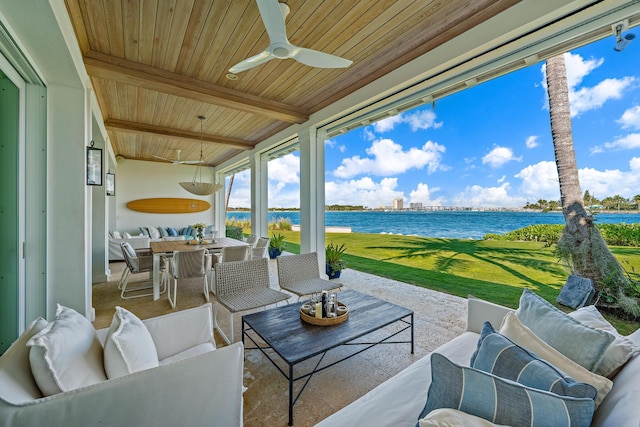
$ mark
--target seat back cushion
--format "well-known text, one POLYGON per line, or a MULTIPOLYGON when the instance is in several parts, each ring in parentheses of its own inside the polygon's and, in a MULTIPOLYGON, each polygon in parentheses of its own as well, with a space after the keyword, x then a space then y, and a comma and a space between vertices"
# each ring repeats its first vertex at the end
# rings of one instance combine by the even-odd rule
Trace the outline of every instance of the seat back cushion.
POLYGON ((441 408, 433 411, 424 418, 419 421, 419 427, 457 427, 461 426, 468 427, 508 427, 506 426, 500 426, 479 417, 474 416, 458 410, 447 408, 441 408))
POLYGON ((478 342, 478 346, 471 359, 470 366, 477 369, 517 382, 526 386, 565 396, 578 397, 587 397, 593 399, 597 396, 597 390, 592 385, 576 381, 549 363, 539 358, 533 353, 517 345, 502 335, 495 332, 490 322, 486 322, 478 342))
POLYGON ((33 377, 29 361, 29 348, 25 345, 33 336, 42 330, 47 326, 47 321, 42 318, 36 318, 0 358, 0 398, 13 404, 21 404, 43 396, 33 377))
POLYGON ((31 347, 29 353, 29 359, 33 376, 43 395, 47 396, 76 389, 106 380, 103 362, 103 349, 98 339, 96 331, 88 320, 73 309, 58 305, 56 313, 56 319, 28 341, 27 346, 31 347))
POLYGON ((614 337, 605 331, 594 329, 567 315, 528 289, 525 289, 520 299, 520 304, 516 314, 520 321, 536 335, 556 350, 587 369, 594 372, 601 362, 608 347, 614 341, 614 337))
POLYGON ((473 368, 457 365, 439 353, 432 353, 431 358, 432 381, 428 394, 427 402, 420 418, 439 408, 453 408, 498 424, 503 424, 515 427, 563 427, 586 427, 590 425, 594 410, 594 401, 589 398, 578 398, 562 396, 528 387, 473 368))
POLYGON ((143 322, 131 312, 121 307, 117 306, 105 340, 104 351, 104 365, 107 377, 111 379, 159 366, 159 362, 155 345, 149 332, 143 322))

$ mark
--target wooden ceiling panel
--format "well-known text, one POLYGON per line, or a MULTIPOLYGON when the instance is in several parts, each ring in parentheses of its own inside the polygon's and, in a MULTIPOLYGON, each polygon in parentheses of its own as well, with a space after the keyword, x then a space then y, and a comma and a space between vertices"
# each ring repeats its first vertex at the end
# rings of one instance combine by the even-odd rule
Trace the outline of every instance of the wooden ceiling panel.
POLYGON ((199 156, 200 148, 198 115, 204 115, 203 131, 206 141, 204 154, 208 163, 214 165, 296 123, 304 123, 308 116, 471 28, 520 0, 397 0, 359 1, 323 0, 284 0, 291 10, 285 21, 288 37, 292 44, 341 56, 354 61, 350 67, 343 69, 325 69, 308 67, 291 59, 275 59, 238 74, 238 80, 228 80, 225 76, 231 66, 266 49, 269 40, 256 3, 251 0, 65 0, 74 29, 106 123, 115 154, 128 158, 154 161, 180 149, 182 156, 199 156))

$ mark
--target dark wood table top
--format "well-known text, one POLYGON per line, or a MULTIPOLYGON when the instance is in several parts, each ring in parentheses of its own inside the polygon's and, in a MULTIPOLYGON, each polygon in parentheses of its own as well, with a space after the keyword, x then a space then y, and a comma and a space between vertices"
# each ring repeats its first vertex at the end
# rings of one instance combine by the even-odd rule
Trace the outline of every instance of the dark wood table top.
POLYGON ((243 322, 249 326, 288 364, 293 365, 338 346, 342 345, 397 321, 412 314, 411 310, 353 290, 345 290, 337 293, 338 301, 346 304, 349 309, 349 318, 341 324, 329 326, 318 326, 309 324, 300 319, 299 310, 303 302, 283 306, 242 316, 243 322))

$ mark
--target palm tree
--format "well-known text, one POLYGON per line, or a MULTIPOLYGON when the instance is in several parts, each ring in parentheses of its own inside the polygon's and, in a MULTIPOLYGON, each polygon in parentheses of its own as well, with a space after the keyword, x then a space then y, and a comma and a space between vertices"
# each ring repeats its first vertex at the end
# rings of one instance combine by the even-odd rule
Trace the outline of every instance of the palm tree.
POLYGON ((598 229, 594 226, 593 217, 585 210, 583 196, 580 186, 573 141, 567 78, 564 57, 562 54, 546 60, 546 76, 548 91, 551 129, 559 181, 562 209, 565 221, 565 227, 558 243, 558 248, 564 259, 568 261, 575 274, 592 279, 596 288, 597 293, 615 299, 624 310, 635 316, 640 316, 640 308, 637 297, 639 292, 630 281, 621 265, 608 248, 598 229))

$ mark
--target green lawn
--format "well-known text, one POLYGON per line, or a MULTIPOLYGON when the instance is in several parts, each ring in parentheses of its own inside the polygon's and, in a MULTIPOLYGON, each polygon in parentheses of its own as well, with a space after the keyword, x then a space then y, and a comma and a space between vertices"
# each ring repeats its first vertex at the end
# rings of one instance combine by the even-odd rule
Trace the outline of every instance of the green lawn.
MULTIPOLYGON (((447 239, 356 233, 331 233, 326 235, 326 241, 347 245, 345 260, 349 268, 463 297, 471 295, 513 308, 517 307, 522 290, 527 287, 557 306, 555 300, 570 271, 555 257, 552 247, 545 247, 544 243, 447 239)), ((612 247, 614 253, 636 281, 640 276, 634 270, 633 266, 640 266, 640 248, 612 247)), ((608 316, 622 334, 627 334, 639 328, 640 323, 618 320, 608 316)), ((288 243, 287 250, 299 254, 299 232, 284 232, 288 243)))

